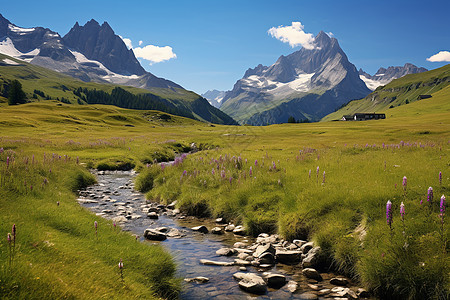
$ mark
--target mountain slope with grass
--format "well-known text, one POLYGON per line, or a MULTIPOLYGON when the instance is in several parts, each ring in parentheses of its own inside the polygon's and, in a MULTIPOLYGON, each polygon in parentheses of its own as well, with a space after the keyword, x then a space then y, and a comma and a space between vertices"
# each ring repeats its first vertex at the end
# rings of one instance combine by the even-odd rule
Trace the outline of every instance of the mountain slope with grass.
POLYGON ((192 92, 180 89, 152 88, 151 91, 128 86, 121 86, 109 84, 103 84, 92 82, 84 82, 62 74, 39 66, 33 65, 6 55, 0 54, 0 96, 5 100, 8 94, 9 83, 15 79, 20 81, 29 101, 40 101, 52 99, 66 103, 79 104, 103 104, 116 105, 120 107, 136 109, 153 109, 198 120, 219 124, 237 124, 234 120, 218 109, 213 107, 203 98, 192 92))
POLYGON ((363 99, 351 101, 346 105, 335 112, 328 115, 322 119, 322 121, 340 120, 343 115, 351 115, 358 112, 384 112, 388 118, 391 113, 390 110, 396 107, 405 105, 417 101, 422 101, 423 95, 433 95, 450 84, 450 64, 443 67, 429 71, 417 74, 411 74, 392 81, 385 86, 380 87, 363 99))

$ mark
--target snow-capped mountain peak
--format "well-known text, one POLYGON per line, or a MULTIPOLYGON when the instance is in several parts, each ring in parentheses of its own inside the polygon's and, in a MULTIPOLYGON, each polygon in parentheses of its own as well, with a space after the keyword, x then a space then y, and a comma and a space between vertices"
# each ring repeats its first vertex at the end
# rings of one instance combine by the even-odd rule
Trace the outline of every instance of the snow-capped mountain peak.
POLYGON ((409 74, 413 74, 428 71, 428 70, 422 67, 418 67, 407 62, 404 66, 391 66, 386 69, 382 67, 378 69, 378 70, 373 76, 365 72, 360 68, 359 73, 360 78, 364 81, 369 89, 374 90, 379 86, 383 86, 395 79, 397 79, 409 74))

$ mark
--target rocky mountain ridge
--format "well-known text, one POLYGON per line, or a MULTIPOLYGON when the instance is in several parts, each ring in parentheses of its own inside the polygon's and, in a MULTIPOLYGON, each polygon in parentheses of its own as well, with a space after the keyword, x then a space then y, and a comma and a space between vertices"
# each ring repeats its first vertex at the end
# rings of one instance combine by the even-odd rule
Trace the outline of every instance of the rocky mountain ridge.
POLYGON ((367 73, 360 68, 359 73, 361 79, 366 83, 367 87, 373 91, 378 87, 387 84, 393 80, 397 79, 409 74, 415 74, 424 72, 428 71, 427 69, 422 67, 418 67, 410 63, 407 63, 403 66, 389 66, 387 69, 382 67, 376 72, 373 76, 367 73))
POLYGON ((262 125, 287 122, 287 114, 298 120, 317 120, 351 100, 365 97, 370 91, 361 79, 354 65, 349 62, 346 55, 335 38, 331 38, 322 31, 315 38, 315 48, 311 50, 303 48, 287 56, 282 56, 271 66, 260 65, 246 71, 243 78, 237 81, 232 90, 227 92, 222 102, 221 109, 242 123, 248 123, 254 125, 262 125))

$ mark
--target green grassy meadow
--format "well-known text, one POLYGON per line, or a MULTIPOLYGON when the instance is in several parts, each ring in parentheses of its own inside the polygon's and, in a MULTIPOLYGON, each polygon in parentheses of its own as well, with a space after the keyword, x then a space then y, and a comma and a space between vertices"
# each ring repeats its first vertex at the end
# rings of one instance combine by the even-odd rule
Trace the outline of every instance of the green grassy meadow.
POLYGON ((137 242, 129 234, 114 231, 111 222, 99 218, 77 204, 74 190, 93 181, 86 168, 118 169, 132 167, 141 172, 136 183, 149 199, 166 203, 176 200, 180 209, 192 215, 224 218, 245 225, 250 235, 262 232, 277 232, 287 239, 312 239, 322 247, 324 258, 334 269, 359 281, 381 298, 397 299, 447 299, 450 291, 449 275, 450 271, 448 213, 444 214, 443 224, 439 215, 439 200, 442 194, 448 198, 450 186, 450 85, 426 99, 390 109, 386 120, 359 122, 329 122, 273 125, 264 127, 236 126, 215 126, 154 111, 135 111, 100 105, 78 106, 48 101, 0 108, 0 167, 1 173, 0 203, 2 212, 0 216, 1 280, 0 297, 5 298, 36 298, 42 290, 46 291, 45 298, 118 298, 173 297, 180 287, 174 276, 175 266, 169 255, 160 247, 149 247, 137 242), (187 156, 175 166, 162 168, 150 164, 155 161, 167 161, 190 148, 192 142, 202 150, 187 156), (10 267, 6 236, 14 222, 17 226, 16 254, 10 267), (386 223, 386 203, 389 199, 393 204, 393 219, 392 230, 386 223), (124 283, 120 281, 117 265, 120 258, 125 262, 124 283), (401 202, 405 203, 406 213, 403 223, 400 218, 399 207, 401 202), (427 202, 427 191, 430 186, 434 189, 434 202, 427 202), (99 222, 98 241, 95 236, 93 221, 99 222), (406 190, 402 185, 404 175, 408 178, 406 190), (10 166, 5 164, 10 156, 10 166))

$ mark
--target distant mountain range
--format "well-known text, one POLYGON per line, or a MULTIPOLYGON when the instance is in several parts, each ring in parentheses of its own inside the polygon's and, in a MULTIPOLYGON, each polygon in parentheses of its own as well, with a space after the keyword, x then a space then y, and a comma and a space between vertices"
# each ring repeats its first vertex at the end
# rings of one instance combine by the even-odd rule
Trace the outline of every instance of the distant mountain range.
POLYGON ((303 48, 287 56, 282 56, 271 66, 258 65, 255 69, 247 69, 242 79, 238 80, 231 91, 227 92, 222 101, 221 109, 241 123, 246 123, 254 125, 262 125, 287 122, 290 115, 297 120, 318 120, 351 100, 365 97, 370 91, 361 79, 354 65, 349 62, 347 56, 340 47, 337 39, 331 38, 322 31, 315 38, 315 48, 311 50, 303 48))
POLYGON ((217 108, 220 108, 221 104, 222 101, 226 93, 226 91, 210 90, 208 90, 208 91, 200 95, 205 98, 206 98, 211 105, 217 108))
POLYGON ((367 87, 373 91, 378 87, 387 84, 393 80, 393 79, 397 79, 402 77, 408 74, 413 74, 420 73, 428 71, 427 69, 422 67, 418 67, 410 63, 406 63, 403 67, 399 66, 395 67, 391 66, 386 69, 381 67, 373 76, 365 72, 361 68, 359 71, 360 78, 366 83, 367 87))
MULTIPOLYGON (((0 53, 71 76, 86 82, 108 83, 143 88, 159 95, 164 95, 169 100, 192 99, 192 92, 187 91, 179 85, 171 81, 156 76, 144 70, 135 56, 132 50, 128 49, 123 41, 113 30, 106 21, 101 25, 93 19, 81 27, 77 22, 69 32, 63 37, 50 29, 41 27, 23 28, 15 25, 6 19, 0 14, 0 53)), ((186 105, 192 112, 196 116, 201 120, 217 123, 230 124, 236 124, 236 122, 217 109, 213 107, 203 98, 197 95, 197 99, 186 105)))
POLYGON ((242 79, 238 80, 230 92, 211 90, 193 99, 193 94, 174 82, 156 76, 144 70, 135 56, 132 50, 128 49, 123 41, 106 22, 101 25, 93 19, 81 27, 77 22, 65 36, 61 37, 58 33, 44 27, 24 28, 16 26, 0 14, 0 52, 14 58, 53 70, 87 82, 109 83, 146 89, 162 99, 184 101, 183 110, 190 110, 193 117, 206 121, 223 124, 237 124, 232 118, 242 124, 263 125, 286 122, 291 117, 299 121, 304 120, 317 121, 353 100, 364 98, 373 90, 407 74, 420 73, 428 70, 409 64, 399 67, 380 68, 373 76, 354 66, 349 60, 336 39, 330 37, 322 31, 315 38, 313 49, 301 49, 287 56, 282 56, 271 66, 259 65, 246 71, 242 79))

